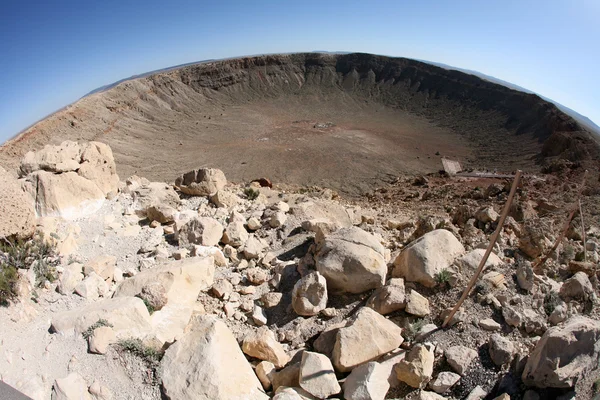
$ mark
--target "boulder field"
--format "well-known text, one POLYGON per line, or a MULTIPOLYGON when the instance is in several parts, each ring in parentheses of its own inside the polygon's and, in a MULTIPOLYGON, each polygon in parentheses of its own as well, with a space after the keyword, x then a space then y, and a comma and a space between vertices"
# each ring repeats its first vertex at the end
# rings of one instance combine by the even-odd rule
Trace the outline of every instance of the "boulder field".
MULTIPOLYGON (((173 183, 153 182, 135 175, 120 181, 110 147, 99 143, 66 142, 26 154, 16 174, 0 170, 2 210, 8 217, 0 221, 3 246, 0 255, 3 290, 10 294, 0 312, 0 379, 34 399, 289 399, 489 399, 592 398, 598 377, 600 326, 597 303, 598 221, 592 217, 583 237, 575 226, 543 267, 533 267, 533 249, 549 249, 560 230, 560 215, 548 213, 549 205, 563 197, 558 191, 539 192, 541 178, 529 175, 475 289, 444 330, 441 325, 479 264, 506 198, 507 182, 470 183, 434 174, 427 177, 405 178, 360 200, 343 199, 330 189, 285 187, 263 180, 242 184, 228 182, 224 173, 217 168, 199 168, 175 178, 173 183), (24 252, 19 259, 11 248, 24 252)), ((554 175, 546 175, 544 184, 553 183, 554 175)))

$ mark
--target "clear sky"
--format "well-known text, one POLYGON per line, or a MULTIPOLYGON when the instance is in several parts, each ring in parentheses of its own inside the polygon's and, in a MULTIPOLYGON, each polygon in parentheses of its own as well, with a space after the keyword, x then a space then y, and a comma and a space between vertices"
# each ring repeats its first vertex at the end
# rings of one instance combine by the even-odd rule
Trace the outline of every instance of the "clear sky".
POLYGON ((44 116, 76 100, 93 89, 133 75, 188 62, 255 54, 320 50, 364 52, 429 60, 478 71, 516 84, 551 98, 600 123, 600 0, 464 0, 440 1, 421 0, 359 1, 309 0, 237 1, 73 0, 16 1, 3 0, 0 9, 0 143, 44 116))

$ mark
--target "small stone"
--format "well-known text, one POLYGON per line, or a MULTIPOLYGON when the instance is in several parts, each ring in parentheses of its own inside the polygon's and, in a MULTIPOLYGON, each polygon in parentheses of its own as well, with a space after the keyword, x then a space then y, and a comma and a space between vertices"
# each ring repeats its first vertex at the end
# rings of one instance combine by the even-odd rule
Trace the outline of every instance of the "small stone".
POLYGON ((406 304, 404 280, 401 278, 393 278, 387 281, 385 286, 376 289, 369 299, 366 305, 383 315, 385 315, 398 310, 405 309, 406 304))
POLYGON ((501 325, 489 317, 488 319, 484 319, 479 321, 479 326, 483 329, 489 331, 496 331, 501 329, 501 325))
POLYGON ((461 375, 465 374, 471 364, 478 355, 477 351, 464 346, 455 346, 448 348, 445 352, 446 359, 451 367, 458 373, 461 375))
POLYGON ((515 327, 519 327, 520 326, 522 322, 522 318, 523 318, 515 309, 508 305, 505 305, 502 309, 502 314, 507 324, 515 327))
POLYGON ((331 307, 327 308, 325 308, 325 309, 321 311, 321 315, 322 315, 327 318, 333 318, 337 316, 338 314, 337 310, 335 308, 331 307))
POLYGON ((465 399, 466 400, 480 400, 484 399, 487 395, 487 392, 480 386, 476 386, 469 394, 465 399))
POLYGON ((270 220, 269 223, 272 228, 277 228, 283 225, 287 220, 287 216, 284 212, 280 211, 272 215, 270 220))
POLYGON ((257 332, 246 337, 243 342, 242 349, 245 354, 262 360, 272 362, 277 368, 281 368, 286 365, 290 358, 285 352, 281 344, 276 340, 273 332, 266 327, 260 327, 257 332))
POLYGON ((433 371, 433 366, 435 358, 433 352, 423 344, 416 344, 410 351, 403 360, 402 360, 396 365, 395 370, 398 380, 404 382, 410 386, 416 388, 422 388, 428 383, 431 378, 433 371))
POLYGON ((283 295, 282 293, 276 292, 269 292, 264 294, 261 298, 262 304, 263 302, 264 307, 269 308, 275 307, 276 306, 281 302, 283 295))
POLYGON ((326 398, 340 392, 341 388, 337 380, 332 364, 328 357, 319 353, 304 351, 302 355, 299 378, 300 387, 318 398, 326 398))
POLYGON ((252 313, 252 318, 254 322, 257 326, 262 326, 267 324, 267 316, 265 312, 261 307, 256 305, 254 308, 253 315, 252 313))
POLYGON ((260 285, 265 282, 269 280, 269 276, 268 272, 260 268, 256 267, 251 267, 253 268, 248 268, 246 271, 246 276, 249 282, 255 285, 260 285))
POLYGON ((228 280, 224 279, 218 279, 213 285, 211 290, 213 294, 219 298, 223 298, 226 294, 230 294, 233 290, 233 286, 228 280))
POLYGON ((248 219, 247 224, 248 229, 252 231, 255 231, 261 228, 262 225, 258 219, 254 217, 252 217, 248 219))
POLYGON ((241 286, 238 292, 243 295, 247 295, 256 293, 256 287, 254 286, 241 286))
POLYGON ((266 361, 261 361, 256 367, 255 372, 265 390, 269 390, 272 385, 272 375, 276 370, 276 369, 273 363, 266 361))
POLYGON ((439 373, 435 379, 429 383, 429 387, 434 391, 441 394, 445 392, 453 386, 461 379, 460 375, 449 371, 445 371, 439 373))
POLYGON ((229 318, 233 317, 234 314, 236 310, 236 307, 240 304, 236 303, 234 303, 228 302, 230 303, 226 303, 223 308, 226 315, 229 318))
POLYGON ((88 387, 83 377, 77 373, 73 372, 66 377, 61 379, 56 379, 53 386, 52 397, 53 400, 92 400, 92 397, 88 390, 88 387))
POLYGON ((390 375, 390 368, 382 364, 375 362, 369 362, 353 369, 344 382, 344 398, 347 400, 384 400, 390 386, 388 379, 390 375))
POLYGON ((520 288, 528 292, 532 290, 534 285, 534 273, 530 262, 524 261, 518 264, 516 275, 517 277, 517 282, 520 288))
POLYGON ((297 314, 303 316, 309 316, 316 315, 321 311, 326 308, 328 298, 327 291, 327 283, 324 277, 317 271, 313 271, 305 276, 295 284, 292 294, 292 307, 297 314))
POLYGON ((594 293, 593 287, 586 273, 584 272, 577 272, 574 276, 565 281, 561 287, 559 294, 562 299, 566 301, 570 299, 586 300, 592 297, 594 293))
POLYGON ((429 301, 424 297, 414 290, 410 290, 407 299, 405 311, 410 314, 418 316, 423 317, 430 314, 429 301))
POLYGON ((112 328, 107 326, 102 326, 95 329, 89 339, 89 352, 97 354, 104 354, 108 351, 108 346, 112 344, 116 341, 116 336, 112 328))
POLYGON ((490 357, 496 366, 501 366, 510 363, 513 357, 515 350, 513 343, 508 339, 499 334, 493 334, 490 338, 488 344, 490 357))

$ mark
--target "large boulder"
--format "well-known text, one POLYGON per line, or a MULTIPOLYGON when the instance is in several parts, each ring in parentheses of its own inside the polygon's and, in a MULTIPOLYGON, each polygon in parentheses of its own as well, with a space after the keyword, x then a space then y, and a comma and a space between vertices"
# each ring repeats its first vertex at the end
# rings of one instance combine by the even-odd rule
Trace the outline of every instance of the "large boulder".
POLYGON ((69 219, 75 218, 93 213, 102 205, 104 199, 108 194, 117 192, 119 180, 111 148, 105 144, 97 142, 80 143, 65 141, 61 145, 55 146, 47 145, 42 150, 35 152, 29 151, 21 161, 20 170, 21 177, 25 177, 24 190, 30 193, 35 200, 35 207, 39 216, 58 216, 69 219))
POLYGON ((213 284, 215 268, 213 257, 193 257, 176 261, 172 261, 157 267, 143 271, 121 283, 114 293, 115 298, 132 296, 136 296, 145 299, 148 304, 155 306, 157 310, 151 316, 150 320, 154 334, 161 343, 174 341, 182 335, 194 312, 196 300, 201 291, 209 289, 213 284))
POLYGON ((56 333, 65 334, 69 334, 76 333, 81 334, 100 320, 104 320, 111 325, 114 332, 117 338, 145 338, 151 331, 151 325, 149 313, 144 303, 140 298, 134 297, 118 297, 99 301, 92 303, 80 308, 60 313, 53 317, 51 323, 51 330, 56 333))
POLYGON ((357 312, 355 320, 348 326, 340 329, 337 334, 333 352, 333 363, 338 371, 343 372, 347 372, 359 365, 377 358, 382 355, 399 347, 403 343, 402 329, 392 322, 370 308, 364 307, 357 312))
POLYGON ((385 397, 390 387, 390 383, 388 381, 390 374, 389 368, 377 362, 369 362, 353 369, 344 382, 344 399, 351 400, 384 400, 385 397))
POLYGON ((19 183, 16 178, 7 173, 4 169, 0 167, 0 215, 3 215, 0 219, 0 239, 10 237, 16 237, 20 239, 28 238, 33 235, 36 226, 34 206, 33 208, 34 201, 27 193, 23 192, 19 183))
POLYGON ((545 332, 530 355, 522 375, 523 381, 528 385, 544 388, 564 388, 573 387, 577 381, 598 364, 598 349, 596 344, 600 338, 600 322, 583 316, 574 316, 567 321, 563 327, 552 327, 545 332))
POLYGON ((264 392, 260 382, 240 349, 235 337, 226 325, 213 316, 203 316, 194 321, 185 335, 171 346, 166 352, 161 362, 162 376, 162 388, 165 398, 173 400, 244 400, 248 399, 265 400, 269 398, 264 392))
POLYGON ((196 217, 193 218, 182 226, 178 233, 178 238, 180 246, 188 246, 194 244, 206 246, 214 246, 218 244, 222 238, 224 229, 220 222, 213 218, 209 217, 196 217))
POLYGON ((449 269, 455 259, 466 251, 464 247, 452 233, 446 230, 438 229, 427 233, 407 246, 398 256, 394 262, 393 277, 402 277, 406 280, 412 282, 417 282, 427 287, 432 287, 436 285, 436 275, 445 269, 449 269))
MULTIPOLYGON (((146 216, 150 207, 170 207, 175 209, 182 203, 176 191, 168 184, 160 182, 143 182, 133 188, 132 192, 132 196, 134 200, 134 208, 146 216)), ((150 215, 152 216, 152 211, 150 211, 150 215)))
POLYGON ((321 237, 317 234, 317 250, 315 254, 315 264, 318 271, 326 278, 328 289, 334 292, 360 293, 383 286, 387 270, 384 254, 384 248, 373 235, 357 227, 341 228, 334 232, 321 237))
POLYGON ((193 170, 178 177, 175 181, 175 186, 182 192, 189 195, 202 196, 212 196, 224 188, 227 182, 224 174, 220 169, 206 168, 202 168, 197 170, 193 170))
POLYGON ((322 399, 338 393, 342 390, 337 380, 332 364, 328 357, 319 353, 314 352, 304 351, 302 357, 300 368, 299 381, 300 387, 316 397, 322 399))

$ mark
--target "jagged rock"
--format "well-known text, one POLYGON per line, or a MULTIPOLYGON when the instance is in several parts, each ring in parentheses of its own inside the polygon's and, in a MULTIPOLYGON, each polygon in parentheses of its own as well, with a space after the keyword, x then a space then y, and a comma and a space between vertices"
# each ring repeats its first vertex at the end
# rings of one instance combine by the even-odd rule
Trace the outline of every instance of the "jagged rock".
POLYGON ((75 333, 81 334, 100 319, 105 319, 111 326, 117 338, 140 338, 145 336, 151 331, 150 316, 147 309, 142 300, 136 297, 120 297, 108 299, 98 301, 77 309, 60 313, 54 316, 51 323, 51 331, 64 334, 75 333))
POLYGON ((545 231, 544 226, 537 220, 528 220, 523 225, 521 236, 519 238, 519 249, 528 256, 532 258, 535 258, 545 253, 546 251, 551 245, 550 241, 546 237, 544 231, 545 231))
POLYGON ((255 372, 265 390, 269 390, 272 385, 272 375, 276 370, 275 366, 270 362, 266 361, 262 361, 255 367, 255 372))
POLYGON ((476 211, 475 214, 475 218, 479 221, 483 223, 488 223, 495 222, 501 216, 490 206, 486 207, 483 207, 476 211))
POLYGON ((220 190, 210 197, 210 201, 218 207, 221 208, 232 208, 239 204, 242 200, 235 194, 224 190, 220 190))
POLYGON ((281 387, 299 387, 300 361, 291 363, 284 368, 279 371, 272 373, 272 384, 273 390, 277 391, 281 387))
POLYGON ((505 338, 499 334, 493 334, 490 338, 488 343, 489 347, 489 353, 492 360, 497 366, 501 366, 510 362, 515 354, 515 349, 513 344, 510 340, 505 338))
POLYGON ((584 272, 577 272, 576 274, 564 282, 560 289, 559 294, 562 299, 566 301, 571 299, 586 300, 591 298, 594 294, 594 290, 592 285, 586 273, 584 272))
POLYGON ((479 321, 479 326, 483 329, 489 331, 496 331, 501 329, 501 325, 497 322, 490 318, 488 318, 479 321))
POLYGON ((326 398, 341 391, 341 387, 338 383, 331 361, 325 356, 319 353, 304 351, 302 356, 299 379, 300 387, 316 397, 321 398, 326 398))
POLYGON ((201 316, 194 321, 185 335, 168 348, 161 362, 162 373, 161 377, 163 394, 167 399, 176 400, 213 400, 250 399, 265 400, 269 398, 263 391, 261 384, 240 349, 235 338, 227 326, 213 316, 201 316))
POLYGON ((406 280, 412 282, 417 282, 427 287, 432 287, 436 285, 435 276, 442 271, 450 267, 455 258, 463 254, 465 250, 462 244, 448 231, 442 229, 438 229, 427 233, 407 246, 394 261, 393 277, 402 277, 406 280))
POLYGON ((224 228, 216 219, 208 217, 194 217, 182 226, 178 233, 178 238, 180 246, 188 246, 193 244, 207 246, 216 246, 220 241, 223 235, 224 228))
POLYGON ((193 170, 178 177, 175 181, 175 186, 182 192, 189 195, 200 196, 212 196, 224 188, 227 182, 225 175, 221 170, 212 168, 200 168, 202 169, 193 170))
POLYGON ((267 324, 268 320, 267 321, 267 316, 264 310, 260 306, 256 305, 255 304, 254 309, 252 315, 252 319, 257 326, 263 326, 267 324))
POLYGON ((388 380, 390 373, 389 368, 377 362, 368 362, 353 369, 344 382, 344 399, 349 400, 383 400, 390 387, 388 380))
POLYGON ((264 251, 268 246, 268 245, 263 239, 259 238, 254 235, 250 235, 244 246, 243 251, 245 258, 249 260, 255 259, 259 258, 264 251))
POLYGON ((100 384, 99 380, 95 380, 89 388, 89 392, 94 398, 94 400, 112 400, 113 398, 112 392, 105 386, 100 384))
POLYGON ((253 334, 248 335, 244 340, 242 347, 243 352, 248 355, 262 360, 272 362, 278 369, 283 367, 289 362, 290 358, 285 352, 281 344, 277 341, 273 332, 266 327, 261 327, 253 334))
POLYGON ((458 374, 463 375, 466 373, 471 364, 478 355, 477 351, 464 346, 454 346, 445 350, 444 354, 448 363, 458 374))
POLYGON ((445 400, 446 398, 436 393, 422 390, 420 390, 417 395, 417 396, 413 398, 416 400, 445 400))
POLYGON ((283 295, 282 293, 274 292, 269 292, 264 294, 261 298, 262 304, 263 302, 264 307, 269 308, 275 307, 276 306, 281 302, 283 295))
POLYGON ((405 290, 404 281, 402 278, 393 278, 387 281, 385 286, 376 289, 367 302, 366 306, 371 308, 383 315, 391 313, 398 310, 404 309, 406 306, 405 290))
POLYGON ((89 338, 89 351, 92 353, 101 354, 105 354, 109 346, 116 341, 116 337, 114 332, 112 328, 107 326, 102 326, 95 329, 94 330, 89 338))
POLYGON ((402 329, 375 311, 367 307, 363 307, 358 311, 354 320, 349 326, 342 328, 338 331, 332 357, 336 369, 341 372, 346 372, 351 370, 358 365, 373 360, 386 353, 399 347, 402 343, 403 339, 401 335, 402 329))
POLYGON ((245 244, 249 237, 249 235, 244 225, 244 221, 236 220, 230 222, 227 226, 223 234, 223 238, 222 239, 223 243, 228 244, 235 248, 242 246, 245 244))
POLYGON ((438 374, 435 380, 429 382, 429 387, 435 392, 440 394, 445 392, 457 383, 461 379, 461 375, 451 372, 447 371, 443 371, 438 374))
POLYGON ((99 275, 94 272, 92 272, 82 281, 78 283, 74 290, 79 295, 84 298, 89 299, 95 299, 106 296, 109 290, 108 284, 99 275))
POLYGON ((292 292, 292 307, 297 314, 303 316, 309 316, 316 315, 321 311, 326 308, 328 298, 327 293, 327 283, 324 277, 316 271, 314 271, 305 276, 296 283, 292 292))
POLYGON ((181 203, 181 201, 176 191, 168 184, 160 182, 148 182, 136 187, 132 191, 132 195, 134 202, 134 208, 145 215, 148 208, 154 206, 168 206, 176 209, 181 203))
POLYGON ((246 271, 246 275, 249 282, 256 285, 259 285, 269 280, 269 275, 267 271, 258 267, 254 267, 252 268, 248 268, 246 271))
POLYGON ((212 246, 206 246, 194 245, 190 254, 195 257, 213 257, 214 261, 217 266, 227 266, 227 260, 220 248, 212 246))
POLYGON ((518 328, 521 324, 523 320, 523 316, 512 307, 508 305, 504 305, 502 309, 502 314, 506 323, 509 325, 513 326, 518 328))
POLYGON ((411 289, 407 297, 406 302, 406 306, 405 311, 409 314, 415 315, 421 317, 423 317, 430 314, 429 301, 424 297, 414 290, 411 289))
POLYGON ((273 398, 273 400, 316 400, 318 399, 307 392, 303 389, 298 387, 288 387, 282 386, 277 389, 273 398))
POLYGON ((531 266, 530 262, 525 261, 518 264, 516 275, 518 284, 520 288, 529 292, 533 289, 534 283, 534 272, 531 266))
POLYGON ((34 204, 34 199, 22 190, 20 184, 15 177, 11 176, 0 166, 0 215, 3 215, 0 219, 0 239, 11 237, 15 236, 20 239, 28 238, 32 236, 36 227, 34 204))
POLYGON ((527 333, 532 334, 536 334, 540 335, 544 333, 547 328, 545 315, 544 317, 531 309, 527 308, 522 312, 523 320, 522 325, 527 333))
POLYGON ((94 400, 92 396, 88 391, 88 387, 83 377, 76 372, 72 372, 67 377, 60 379, 56 379, 53 385, 52 395, 51 396, 52 400, 94 400))
POLYGON ((420 344, 416 344, 410 351, 405 358, 398 363, 395 368, 395 372, 398 379, 412 387, 417 388, 422 388, 428 383, 431 378, 433 372, 434 354, 426 345, 420 344))
POLYGON ((487 395, 488 394, 482 387, 478 385, 472 390, 466 398, 465 400, 480 400, 484 399, 487 395))
POLYGON ((164 285, 160 282, 150 282, 142 286, 141 293, 137 294, 137 297, 141 298, 145 303, 146 305, 152 307, 153 311, 158 311, 167 305, 169 300, 167 294, 167 290, 164 285))
MULTIPOLYGON (((455 263, 459 268, 462 273, 468 275, 473 272, 477 269, 485 253, 486 249, 475 249, 470 251, 456 259, 455 263)), ((496 255, 492 252, 489 256, 487 260, 485 265, 484 270, 499 266, 503 263, 501 259, 496 255)))
POLYGON ((79 263, 72 263, 66 266, 65 266, 63 271, 60 275, 58 281, 57 288, 58 292, 64 295, 73 293, 75 288, 84 278, 84 274, 82 273, 83 265, 79 263))
POLYGON ((548 321, 553 325, 557 325, 562 322, 566 320, 568 316, 568 310, 566 305, 562 301, 560 304, 556 305, 554 309, 548 318, 548 321))
POLYGON ((274 213, 271 217, 269 221, 269 225, 273 228, 277 228, 283 225, 284 225, 287 220, 287 216, 284 211, 281 211, 274 213))
POLYGON ((39 216, 49 216, 60 217, 66 219, 74 219, 95 213, 104 203, 105 195, 95 183, 78 175, 76 172, 68 172, 60 174, 56 174, 45 171, 36 171, 27 176, 26 182, 35 188, 36 211, 39 216))
POLYGON ((85 275, 88 276, 92 271, 99 275, 103 279, 108 281, 112 281, 114 276, 114 271, 116 264, 116 257, 108 255, 102 255, 104 256, 99 256, 86 263, 83 270, 85 275))
POLYGON ((174 222, 177 210, 169 205, 159 204, 157 205, 152 205, 146 209, 146 216, 150 222, 155 221, 164 224, 174 222))
POLYGON ((361 293, 384 285, 387 268, 384 255, 384 249, 374 236, 356 227, 341 229, 322 238, 317 237, 317 250, 315 254, 316 269, 326 278, 328 290, 338 292, 361 293))
POLYGON ((233 286, 228 280, 224 279, 218 279, 213 285, 211 290, 214 295, 220 298, 222 298, 227 294, 229 294, 233 292, 233 286))
POLYGON ((597 366, 598 354, 596 343, 600 338, 600 322, 581 316, 573 316, 561 327, 549 328, 536 345, 529 358, 522 375, 523 381, 528 385, 544 388, 564 388, 573 387, 577 381, 583 377, 586 372, 597 366))

